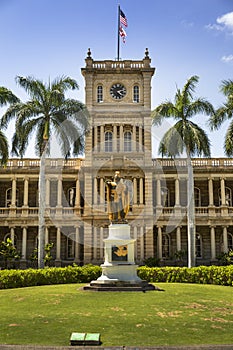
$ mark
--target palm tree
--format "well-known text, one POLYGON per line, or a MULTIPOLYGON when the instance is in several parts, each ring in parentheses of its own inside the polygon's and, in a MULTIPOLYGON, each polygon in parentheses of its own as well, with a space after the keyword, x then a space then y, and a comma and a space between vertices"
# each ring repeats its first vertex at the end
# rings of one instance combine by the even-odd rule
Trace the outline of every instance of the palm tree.
POLYGON ((233 155, 233 80, 228 79, 230 80, 223 80, 220 86, 220 91, 223 93, 226 98, 226 102, 224 103, 222 107, 218 108, 215 115, 211 116, 209 122, 211 130, 216 130, 221 126, 223 122, 229 119, 232 119, 228 128, 225 136, 224 147, 225 153, 228 157, 232 157, 233 155))
MULTIPOLYGON (((4 131, 0 130, 0 163, 1 165, 5 165, 7 161, 9 156, 8 147, 8 142, 7 138, 3 132, 4 131)), ((0 106, 3 106, 9 103, 15 103, 20 100, 8 89, 5 87, 0 86, 0 106)))
POLYGON ((38 268, 44 267, 44 255, 45 221, 44 214, 45 208, 45 157, 50 153, 50 140, 53 132, 61 148, 62 155, 66 158, 72 154, 76 155, 81 153, 84 149, 84 139, 85 135, 88 130, 88 115, 86 107, 80 102, 74 99, 66 98, 64 93, 69 89, 74 90, 79 88, 77 82, 69 77, 62 76, 56 79, 51 83, 46 84, 42 81, 31 77, 25 77, 17 76, 16 81, 20 87, 24 88, 30 98, 27 102, 18 102, 10 106, 2 118, 2 125, 6 127, 12 118, 16 118, 16 130, 13 138, 12 149, 12 153, 18 156, 23 156, 27 147, 32 133, 36 132, 35 145, 36 154, 40 157, 39 192, 39 221, 38 244, 38 268))
POLYGON ((195 229, 194 187, 194 183, 192 166, 190 157, 196 154, 199 156, 203 155, 206 157, 210 157, 210 142, 206 133, 196 124, 192 121, 190 119, 194 116, 201 113, 208 115, 214 115, 214 109, 211 103, 202 98, 195 99, 193 95, 196 85, 199 80, 199 76, 193 76, 188 79, 182 90, 177 89, 174 102, 166 101, 161 104, 152 111, 153 125, 160 125, 165 118, 173 118, 176 122, 165 134, 162 139, 159 146, 159 152, 164 156, 174 157, 181 155, 185 150, 187 155, 188 174, 187 193, 187 201, 188 205, 187 209, 188 231, 188 267, 195 266, 195 238, 196 234, 195 229))

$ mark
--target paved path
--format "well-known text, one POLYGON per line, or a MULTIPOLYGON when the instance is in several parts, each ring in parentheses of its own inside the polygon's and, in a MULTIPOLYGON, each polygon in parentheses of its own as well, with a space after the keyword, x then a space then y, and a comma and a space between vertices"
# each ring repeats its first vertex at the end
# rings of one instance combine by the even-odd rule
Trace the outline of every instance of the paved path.
POLYGON ((233 350, 233 345, 209 345, 187 346, 164 346, 146 347, 140 346, 136 347, 124 346, 113 347, 95 346, 90 347, 88 346, 51 346, 17 345, 0 345, 0 350, 233 350))

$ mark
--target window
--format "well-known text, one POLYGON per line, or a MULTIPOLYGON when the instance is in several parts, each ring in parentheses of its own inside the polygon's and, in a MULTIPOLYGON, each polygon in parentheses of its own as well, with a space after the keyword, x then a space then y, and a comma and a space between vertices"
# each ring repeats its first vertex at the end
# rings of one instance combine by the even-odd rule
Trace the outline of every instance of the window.
POLYGON ((74 187, 70 188, 68 190, 68 200, 69 206, 74 207, 75 205, 76 192, 76 188, 74 187))
MULTIPOLYGON (((229 187, 225 187, 225 199, 226 205, 231 207, 232 205, 232 191, 229 187)), ((219 205, 223 204, 222 203, 221 196, 221 190, 219 187, 219 205)))
POLYGON ((102 85, 98 85, 97 88, 97 101, 98 103, 103 102, 103 86, 102 85))
POLYGON ((139 103, 139 86, 138 85, 134 85, 133 90, 133 102, 139 103))
MULTIPOLYGON (((10 188, 6 190, 6 207, 10 207, 12 203, 12 188, 10 188)), ((19 192, 17 188, 16 190, 16 201, 15 205, 17 206, 18 202, 18 198, 19 192)))
MULTIPOLYGON (((228 251, 231 250, 233 250, 233 235, 231 233, 227 232, 227 245, 228 251)), ((225 251, 224 250, 223 235, 222 233, 220 240, 221 248, 221 252, 225 251)))
POLYGON ((170 205, 169 191, 167 187, 161 187, 161 205, 164 207, 169 207, 170 205))
POLYGON ((128 131, 124 133, 124 151, 127 152, 131 152, 132 150, 132 141, 131 143, 132 137, 132 133, 128 131))
POLYGON ((170 254, 170 238, 168 234, 163 233, 162 236, 162 258, 169 258, 170 254))
POLYGON ((194 193, 195 207, 200 207, 201 205, 201 196, 200 189, 196 187, 194 187, 194 193))
POLYGON ((200 234, 198 232, 196 235, 196 256, 197 258, 201 258, 202 256, 202 238, 200 234))
POLYGON ((113 148, 112 150, 112 132, 107 131, 106 133, 105 131, 105 152, 112 152, 113 148))
POLYGON ((67 259, 73 259, 75 256, 75 243, 76 237, 75 233, 71 233, 67 236, 66 243, 66 255, 67 259))

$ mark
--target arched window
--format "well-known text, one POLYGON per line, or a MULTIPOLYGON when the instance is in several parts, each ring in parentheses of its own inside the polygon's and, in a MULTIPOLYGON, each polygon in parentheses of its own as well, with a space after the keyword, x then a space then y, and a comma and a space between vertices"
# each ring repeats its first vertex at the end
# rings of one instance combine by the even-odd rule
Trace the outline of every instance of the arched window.
POLYGON ((195 187, 194 188, 194 193, 195 207, 200 207, 201 205, 201 193, 199 188, 195 187))
POLYGON ((162 258, 166 258, 165 259, 169 258, 170 254, 170 236, 168 234, 164 233, 162 235, 162 258))
POLYGON ((130 131, 126 131, 124 134, 124 151, 127 152, 131 152, 132 150, 132 133, 130 131))
POLYGON ((98 103, 103 102, 103 86, 102 85, 98 85, 97 88, 97 101, 98 103))
POLYGON ((170 206, 170 202, 169 189, 166 187, 161 187, 161 205, 164 207, 168 207, 170 206))
MULTIPOLYGON (((6 191, 6 200, 5 205, 6 207, 10 207, 12 203, 12 188, 8 188, 6 191)), ((16 202, 15 204, 17 207, 18 203, 18 199, 19 191, 20 190, 16 189, 16 202)))
POLYGON ((69 259, 73 259, 75 256, 75 245, 76 239, 76 235, 74 232, 69 234, 68 235, 66 239, 66 258, 69 259))
MULTIPOLYGON (((225 197, 226 205, 231 207, 232 205, 232 192, 231 188, 227 187, 225 187, 225 197)), ((219 205, 222 205, 221 193, 221 189, 219 187, 218 193, 219 191, 219 205)))
MULTIPOLYGON (((14 234, 14 239, 13 243, 14 247, 16 247, 17 249, 18 239, 16 234, 14 234)), ((12 239, 11 234, 10 232, 8 233, 4 236, 4 243, 5 241, 6 243, 7 239, 12 239)))
POLYGON ((202 236, 198 233, 196 233, 196 257, 198 258, 202 258, 202 236))
POLYGON ((139 103, 139 86, 138 85, 134 85, 133 90, 133 102, 139 103))
POLYGON ((76 188, 74 187, 72 187, 68 189, 68 197, 67 195, 69 206, 74 207, 75 205, 76 192, 76 188))
POLYGON ((112 152, 113 148, 112 146, 114 145, 112 145, 113 141, 112 132, 107 131, 106 133, 105 131, 105 152, 112 152))

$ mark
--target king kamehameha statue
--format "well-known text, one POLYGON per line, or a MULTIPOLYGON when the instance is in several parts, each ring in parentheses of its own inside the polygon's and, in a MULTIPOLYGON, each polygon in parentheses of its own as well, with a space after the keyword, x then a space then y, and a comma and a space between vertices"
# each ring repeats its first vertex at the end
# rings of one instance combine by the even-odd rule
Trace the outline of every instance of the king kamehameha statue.
POLYGON ((116 170, 115 175, 113 181, 108 180, 106 181, 107 187, 107 196, 108 208, 109 218, 112 223, 127 223, 126 219, 125 219, 127 214, 128 214, 130 202, 130 194, 128 186, 120 176, 120 172, 116 170))
POLYGON ((113 179, 105 181, 107 188, 107 196, 109 220, 111 221, 108 238, 104 239, 104 251, 105 261, 101 266, 102 270, 102 274, 96 281, 92 281, 89 285, 84 287, 84 290, 109 291, 140 291, 153 290, 156 288, 147 282, 140 279, 137 275, 137 265, 135 265, 134 256, 135 258, 134 249, 136 239, 131 238, 130 233, 130 226, 127 221, 126 217, 129 211, 130 199, 132 192, 130 188, 130 181, 122 178, 119 171, 116 171, 113 179))

